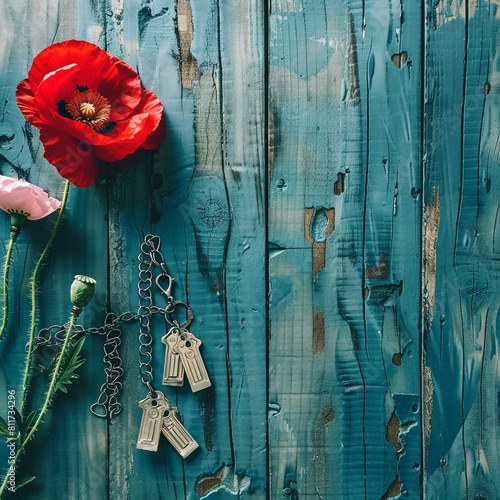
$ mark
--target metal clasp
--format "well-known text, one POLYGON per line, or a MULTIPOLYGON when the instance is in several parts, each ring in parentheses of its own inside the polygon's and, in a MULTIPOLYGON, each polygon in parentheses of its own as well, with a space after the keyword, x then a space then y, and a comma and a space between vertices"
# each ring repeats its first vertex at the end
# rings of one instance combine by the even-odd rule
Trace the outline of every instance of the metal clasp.
POLYGON ((171 276, 165 273, 166 274, 161 274, 157 276, 155 282, 157 286, 160 290, 162 294, 163 294, 168 298, 166 299, 171 299, 172 297, 172 287, 174 280, 171 276), (161 284, 160 285, 160 280, 161 278, 165 278, 169 280, 168 286, 167 289, 163 288, 161 284))
POLYGON ((172 310, 166 311, 165 318, 168 324, 171 326, 180 328, 182 330, 187 329, 193 320, 194 316, 193 312, 190 306, 186 303, 182 301, 176 301, 172 303, 172 310), (181 324, 175 319, 172 318, 172 314, 174 311, 176 305, 183 305, 186 309, 186 320, 181 324))

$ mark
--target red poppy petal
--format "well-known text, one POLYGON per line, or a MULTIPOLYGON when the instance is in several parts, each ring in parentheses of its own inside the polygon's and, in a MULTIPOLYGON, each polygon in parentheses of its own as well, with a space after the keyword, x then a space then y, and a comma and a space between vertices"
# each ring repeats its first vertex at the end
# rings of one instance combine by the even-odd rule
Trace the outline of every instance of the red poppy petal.
POLYGON ((87 42, 75 40, 70 40, 63 42, 51 45, 38 54, 35 58, 28 74, 28 80, 33 91, 35 94, 38 87, 48 73, 71 64, 77 64, 81 69, 81 80, 78 84, 98 91, 102 81, 106 82, 106 88, 109 94, 108 98, 112 99, 117 95, 118 83, 118 71, 113 63, 109 54, 101 49, 96 45, 87 42))
POLYGON ((61 100, 66 101, 70 95, 74 92, 81 73, 80 67, 73 65, 61 68, 50 74, 41 82, 35 95, 35 100, 41 119, 54 126, 57 126, 57 122, 54 118, 54 114, 58 109, 58 104, 61 100))
POLYGON ((29 85, 28 79, 26 79, 21 81, 18 85, 16 89, 16 98, 18 106, 26 120, 30 122, 33 125, 39 128, 44 124, 40 119, 38 111, 33 94, 29 85))
POLYGON ((78 187, 88 187, 95 183, 97 178, 98 172, 91 146, 80 142, 56 129, 48 127, 43 127, 40 132, 40 139, 44 146, 44 156, 50 163, 56 167, 60 175, 65 178, 78 187))
POLYGON ((115 142, 102 147, 96 146, 94 150, 97 157, 106 161, 114 161, 119 160, 134 152, 145 143, 150 144, 148 138, 158 127, 162 118, 163 107, 158 98, 150 91, 143 89, 141 103, 134 111, 134 115, 128 120, 119 123, 109 135, 115 138, 115 142))
POLYGON ((146 151, 140 146, 135 152, 125 156, 123 159, 108 163, 108 171, 112 174, 119 172, 137 164, 140 160, 146 156, 146 151))
POLYGON ((78 85, 85 86, 100 93, 109 100, 112 105, 112 112, 111 121, 125 119, 140 102, 141 85, 138 74, 128 65, 119 59, 96 46, 87 42, 75 40, 71 40, 48 47, 35 58, 28 79, 34 93, 47 74, 70 64, 76 64, 82 69, 78 85))
POLYGON ((110 57, 118 72, 119 88, 115 98, 107 90, 103 89, 101 93, 109 99, 113 99, 111 103, 111 111, 110 120, 115 122, 127 118, 141 101, 141 84, 138 74, 128 65, 114 56, 110 54, 110 57))
POLYGON ((156 129, 148 136, 146 140, 141 147, 145 149, 155 149, 159 147, 163 140, 165 136, 166 132, 166 123, 164 118, 162 114, 161 121, 156 129))
POLYGON ((122 159, 127 155, 136 151, 146 140, 149 134, 148 133, 153 127, 155 117, 145 114, 143 115, 134 115, 131 119, 126 122, 125 130, 120 135, 116 141, 112 143, 103 146, 95 145, 94 150, 95 156, 105 161, 111 162, 122 159))

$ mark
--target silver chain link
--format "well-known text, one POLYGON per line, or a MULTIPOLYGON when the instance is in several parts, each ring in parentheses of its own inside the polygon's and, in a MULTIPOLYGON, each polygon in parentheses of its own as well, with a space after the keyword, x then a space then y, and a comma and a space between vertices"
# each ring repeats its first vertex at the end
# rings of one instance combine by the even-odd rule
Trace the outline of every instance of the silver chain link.
POLYGON ((175 309, 174 302, 171 292, 171 285, 173 280, 167 273, 164 260, 160 250, 161 240, 159 236, 153 235, 147 235, 141 245, 141 251, 138 257, 139 263, 139 279, 138 284, 139 306, 137 315, 139 319, 139 355, 140 373, 141 379, 151 393, 155 392, 153 385, 152 356, 153 354, 152 349, 153 339, 151 335, 150 321, 150 317, 153 313, 152 293, 151 291, 153 276, 151 269, 153 264, 160 268, 161 274, 156 278, 156 283, 160 289, 166 296, 168 302, 167 308, 157 312, 163 312, 165 317, 175 309), (169 283, 167 290, 163 289, 159 283, 161 277, 168 279, 169 283))
MULTIPOLYGON (((140 249, 139 259, 138 286, 139 305, 137 313, 127 312, 120 315, 111 312, 107 314, 103 326, 85 329, 80 325, 75 325, 72 340, 76 341, 85 334, 91 334, 106 335, 103 360, 104 364, 105 382, 101 385, 98 399, 90 408, 91 412, 99 417, 112 419, 120 414, 123 408, 117 397, 123 388, 120 380, 124 372, 120 355, 118 349, 121 343, 121 336, 120 323, 139 320, 139 366, 141 381, 147 386, 149 393, 154 393, 152 361, 153 355, 153 338, 151 334, 150 321, 151 315, 162 314, 169 325, 178 325, 177 321, 171 319, 177 305, 186 306, 188 319, 186 323, 190 322, 193 317, 191 308, 185 303, 181 301, 174 301, 171 291, 173 279, 167 272, 163 256, 160 251, 161 240, 159 236, 150 234, 145 237, 140 249), (153 265, 159 268, 161 272, 156 278, 155 283, 167 300, 167 306, 163 308, 153 305, 152 289, 153 279, 153 265), (162 282, 167 279, 166 289, 162 282)), ((53 352, 63 344, 68 324, 56 325, 41 330, 35 340, 34 350, 39 361, 37 366, 42 366, 41 362, 45 353, 49 357, 53 357, 53 352)))

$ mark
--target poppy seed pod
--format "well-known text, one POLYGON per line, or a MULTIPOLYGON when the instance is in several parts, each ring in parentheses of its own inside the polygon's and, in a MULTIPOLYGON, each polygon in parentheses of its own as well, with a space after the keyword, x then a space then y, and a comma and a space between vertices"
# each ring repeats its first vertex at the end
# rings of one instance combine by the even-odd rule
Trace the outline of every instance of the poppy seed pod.
POLYGON ((11 216, 11 226, 19 229, 23 227, 27 219, 25 215, 17 213, 12 213, 11 216))
POLYGON ((74 306, 78 308, 82 308, 86 306, 90 301, 94 295, 95 287, 96 280, 90 277, 85 276, 81 275, 76 275, 70 289, 71 300, 74 306))

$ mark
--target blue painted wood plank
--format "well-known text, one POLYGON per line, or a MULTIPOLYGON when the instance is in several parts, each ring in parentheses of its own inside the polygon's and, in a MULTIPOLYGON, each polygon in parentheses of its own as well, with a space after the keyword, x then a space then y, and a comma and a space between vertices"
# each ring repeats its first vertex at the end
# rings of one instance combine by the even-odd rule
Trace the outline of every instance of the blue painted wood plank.
POLYGON ((493 165, 499 161, 496 152, 497 130, 495 115, 498 109, 498 93, 494 91, 496 74, 495 61, 498 57, 498 37, 497 6, 485 2, 465 3, 459 8, 451 1, 434 6, 427 4, 426 83, 426 100, 425 143, 427 158, 425 167, 426 257, 426 306, 424 312, 424 337, 427 403, 425 455, 428 463, 424 478, 426 495, 430 498, 439 493, 441 498, 494 498, 499 496, 498 426, 497 370, 498 261, 496 253, 496 219, 498 211, 498 178, 493 165))
MULTIPOLYGON (((164 103, 168 134, 163 146, 144 163, 117 178, 111 194, 110 230, 112 249, 112 308, 120 309, 136 307, 136 258, 143 234, 153 232, 160 235, 169 273, 175 277, 174 293, 177 300, 189 300, 195 315, 193 330, 203 341, 202 352, 214 387, 193 395, 188 387, 162 389, 179 408, 186 426, 200 445, 200 449, 184 461, 164 442, 156 455, 134 449, 141 415, 136 403, 148 392, 133 374, 137 365, 137 334, 133 330, 124 338, 123 351, 129 375, 125 378, 124 413, 110 429, 111 496, 115 498, 221 498, 245 492, 249 497, 264 498, 266 475, 265 265, 265 219, 263 141, 263 54, 252 41, 263 36, 263 6, 250 1, 236 7, 182 0, 140 9, 138 4, 125 6, 119 25, 112 23, 108 46, 133 65, 137 65, 145 83, 164 103), (139 30, 134 30, 134 19, 139 11, 139 30), (156 484, 154 493, 148 485, 156 484)), ((162 370, 165 348, 158 342, 166 330, 161 321, 154 323, 154 364, 156 387, 161 387, 158 374, 162 370)))
MULTIPOLYGON (((32 483, 20 490, 18 498, 53 498, 56 490, 68 492, 68 498, 80 498, 86 495, 102 498, 106 495, 108 478, 105 468, 107 460, 107 427, 104 421, 97 422, 88 410, 97 389, 92 377, 101 366, 100 339, 87 338, 82 354, 87 361, 78 371, 80 378, 74 382, 68 395, 58 394, 16 474, 18 485, 25 474, 37 477, 32 483)), ((78 27, 77 2, 40 2, 34 5, 23 1, 4 11, 4 41, 1 70, 2 111, 0 121, 0 136, 12 138, 0 151, 1 175, 15 176, 20 175, 47 190, 51 196, 61 198, 63 181, 54 168, 43 159, 37 130, 27 124, 17 107, 14 94, 18 82, 26 76, 34 55, 52 43, 75 37, 78 27), (28 27, 21 38, 16 28, 20 26, 28 27)), ((107 193, 105 187, 98 186, 88 190, 71 189, 66 214, 39 276, 39 328, 67 322, 71 306, 69 290, 74 274, 87 274, 98 279, 97 292, 92 303, 80 316, 79 323, 87 327, 102 324, 107 300, 107 193)), ((7 390, 16 389, 16 403, 20 403, 26 344, 30 318, 28 283, 35 263, 47 240, 55 220, 53 215, 47 220, 27 223, 18 240, 10 275, 11 313, 6 340, 0 344, 1 373, 0 410, 2 417, 6 418, 7 390)), ((31 408, 36 408, 47 387, 46 376, 35 371, 32 381, 31 408)), ((3 243, 7 240, 10 228, 9 217, 3 216, 1 235, 3 243)), ((41 349, 36 355, 36 359, 46 364, 53 354, 41 349)), ((3 474, 7 459, 2 446, 1 455, 3 474)))
POLYGON ((270 33, 270 104, 272 116, 270 203, 271 284, 270 398, 281 412, 270 420, 271 493, 274 498, 283 492, 294 498, 389 498, 401 493, 419 495, 420 404, 419 321, 420 257, 420 169, 421 19, 419 5, 401 7, 393 2, 275 2, 271 4, 270 33), (327 401, 336 417, 328 427, 328 445, 316 450, 310 430, 327 401), (290 400, 304 401, 297 410, 289 407, 290 400), (293 268, 302 277, 289 283, 293 268), (325 474, 317 473, 320 462, 325 474))
MULTIPOLYGON (((121 350, 125 370, 122 414, 111 426, 87 412, 102 381, 101 338, 88 338, 81 376, 70 394, 59 399, 32 447, 29 463, 33 475, 48 477, 58 470, 54 482, 38 480, 23 491, 23 498, 53 498, 55 491, 68 491, 69 498, 228 498, 244 494, 256 498, 448 498, 496 498, 499 490, 497 382, 498 246, 497 111, 498 7, 493 3, 443 1, 425 8, 393 1, 271 0, 268 20, 269 72, 265 72, 264 2, 249 0, 236 3, 169 0, 150 2, 83 1, 66 3, 38 2, 36 6, 7 9, 7 25, 30 27, 22 40, 13 29, 6 30, 0 77, 4 106, 0 123, 0 136, 16 138, 0 149, 1 173, 13 176, 19 167, 55 196, 62 180, 41 157, 41 146, 15 107, 13 91, 34 56, 51 42, 76 36, 97 43, 138 69, 145 87, 158 94, 165 107, 168 134, 162 147, 133 166, 87 190, 72 189, 65 223, 42 274, 41 325, 65 321, 68 299, 64 291, 77 271, 98 278, 98 294, 80 319, 87 326, 99 325, 109 307, 116 312, 137 309, 137 256, 144 233, 159 233, 177 298, 190 300, 196 316, 192 329, 199 337, 214 387, 194 395, 187 387, 163 390, 180 409, 184 423, 202 448, 183 462, 165 442, 155 455, 135 449, 141 414, 136 403, 147 394, 138 377, 138 324, 124 326, 121 350), (269 200, 265 196, 265 112, 269 123, 269 200), (266 339, 266 246, 269 242, 270 330, 266 339), (266 389, 269 393, 269 441, 266 435, 266 389), (266 340, 269 346, 269 375, 266 369, 266 340), (266 211, 270 220, 266 242, 266 211)), ((11 284, 13 307, 22 312, 27 308, 26 286, 31 263, 43 246, 51 221, 27 225, 16 248, 11 284)), ((9 388, 19 383, 28 315, 22 314, 1 346, 0 387, 9 388)), ((154 318, 154 374, 162 371, 164 320, 154 318)), ((155 302, 164 306, 164 298, 155 291, 155 302)), ((10 225, 1 224, 4 242, 10 225)))

